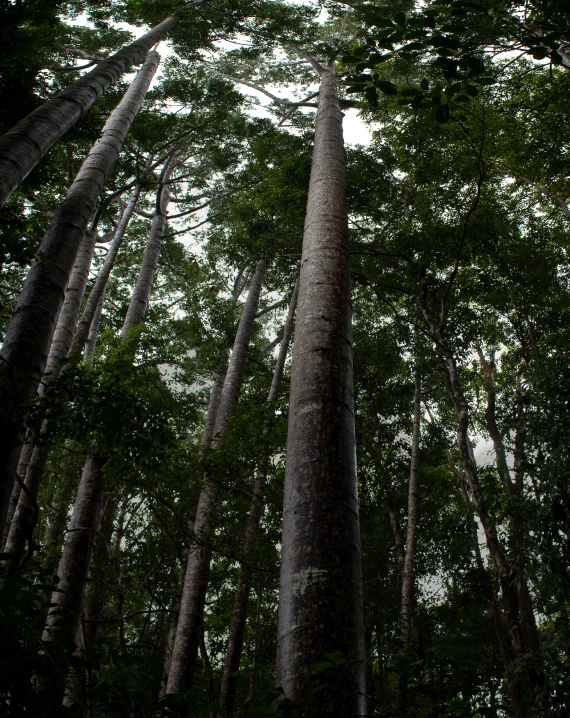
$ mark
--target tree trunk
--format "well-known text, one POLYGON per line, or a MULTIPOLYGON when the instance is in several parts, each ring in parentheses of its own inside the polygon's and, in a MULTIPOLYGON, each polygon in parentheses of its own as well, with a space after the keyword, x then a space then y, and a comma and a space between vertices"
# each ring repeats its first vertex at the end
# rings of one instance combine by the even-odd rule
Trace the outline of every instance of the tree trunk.
MULTIPOLYGON (((255 552, 259 535, 266 481, 266 465, 265 460, 257 469, 252 496, 252 501, 247 522, 243 547, 244 561, 240 566, 234 603, 229 637, 222 678, 220 706, 226 710, 228 716, 232 715, 234 707, 238 673, 243 649, 248 604, 251 585, 251 570, 248 565, 249 559, 255 552)), ((298 293, 298 282, 294 289, 285 325, 284 332, 268 398, 269 403, 275 401, 278 395, 293 329, 298 293)), ((264 426, 263 435, 267 436, 270 426, 269 419, 264 426)))
POLYGON ((42 571, 52 574, 56 572, 61 555, 61 550, 66 533, 69 508, 72 502, 72 498, 77 492, 78 481, 66 482, 60 480, 57 484, 50 517, 42 541, 42 571))
POLYGON ((88 337, 85 343, 85 347, 83 357, 83 361, 89 363, 92 361, 92 356, 95 351, 100 333, 100 327, 106 292, 104 290, 95 311, 89 331, 88 337))
POLYGON ((321 79, 300 274, 299 301, 292 366, 283 523, 282 556, 279 603, 276 681, 291 701, 323 713, 334 699, 333 716, 364 715, 364 665, 357 670, 345 695, 338 690, 336 678, 327 682, 322 674, 308 683, 304 677, 308 669, 329 654, 340 652, 347 661, 364 660, 363 604, 354 425, 349 253, 347 220, 346 169, 342 130, 342 115, 337 92, 337 77, 333 67, 321 68, 321 79), (325 683, 318 692, 310 691, 317 680, 325 683))
MULTIPOLYGON (((507 671, 511 663, 511 659, 503 631, 503 624, 494 586, 490 581, 484 565, 479 544, 477 525, 474 518, 473 510, 466 483, 465 474, 456 467, 448 450, 447 452, 448 464, 459 480, 461 490, 465 505, 467 521, 470 531, 476 563, 482 578, 489 587, 491 614, 494 632, 505 671, 507 671)), ((515 684, 510 687, 514 718, 523 718, 524 714, 519 689, 515 684)))
POLYGON ((178 151, 174 151, 163 167, 157 191, 156 207, 143 260, 121 333, 121 339, 126 339, 129 331, 143 322, 147 309, 163 243, 164 231, 166 226, 168 206, 170 198, 168 184, 178 156, 178 151))
MULTIPOLYGON (((402 642, 404 652, 408 652, 410 643, 410 636, 414 620, 413 617, 415 604, 414 593, 415 572, 414 564, 418 515, 419 454, 421 410, 421 382, 419 368, 419 355, 416 359, 413 422, 411 460, 408 499, 408 514, 405 556, 402 574, 402 599, 401 610, 402 632, 402 642)), ((418 342, 416 333, 416 350, 419 351, 418 342)))
POLYGON ((95 537, 100 523, 105 487, 103 468, 106 458, 98 455, 93 447, 87 457, 80 483, 68 532, 57 572, 60 579, 58 590, 53 593, 51 599, 52 606, 49 611, 43 637, 43 642, 56 641, 63 644, 73 642, 81 612, 82 597, 84 585, 89 570, 95 537))
POLYGON ((511 643, 515 655, 523 655, 525 648, 524 641, 518 616, 518 603, 516 593, 513 588, 511 578, 511 570, 507 560, 505 551, 498 534, 495 522, 489 511, 480 485, 472 449, 468 436, 469 416, 469 408, 462 387, 455 357, 443 334, 442 330, 430 312, 426 302, 427 285, 423 285, 419 300, 419 304, 428 325, 433 333, 437 348, 445 363, 450 381, 453 405, 458 419, 457 436, 459 455, 472 493, 475 506, 483 527, 489 551, 494 563, 502 590, 504 610, 511 643))
MULTIPOLYGON (((490 361, 486 360, 481 347, 477 347, 479 359, 485 375, 486 383, 487 405, 485 412, 486 425, 493 444, 498 473, 504 485, 508 500, 510 518, 509 525, 513 559, 513 569, 516 573, 518 589, 518 596, 526 642, 532 652, 537 656, 540 652, 540 641, 531 598, 524 571, 523 540, 523 528, 521 512, 523 485, 522 475, 515 470, 513 479, 507 461, 507 455, 502 436, 496 421, 496 391, 494 379, 494 352, 491 353, 490 361)), ((520 436, 525 421, 520 407, 517 421, 515 445, 519 444, 520 436)))
MULTIPOLYGON (((38 392, 40 397, 45 396, 46 388, 55 382, 61 373, 64 360, 69 350, 88 279, 97 236, 96 230, 88 230, 84 235, 67 289, 54 334, 44 374, 38 392)), ((11 564, 17 566, 25 547, 26 538, 30 539, 35 526, 36 503, 51 445, 53 413, 58 414, 57 405, 47 410, 47 412, 27 466, 24 482, 26 490, 20 492, 17 506, 13 516, 5 546, 6 552, 12 555, 11 564)), ((18 469, 23 464, 19 460, 18 469)))
POLYGON ((22 446, 18 462, 16 475, 17 479, 14 483, 10 499, 7 516, 7 521, 4 528, 2 544, 2 551, 3 553, 8 536, 14 514, 18 505, 22 484, 25 480, 28 466, 33 452, 35 440, 33 434, 29 434, 25 442, 22 446))
POLYGON ((27 405, 45 368, 54 328, 64 297, 64 291, 82 239, 107 177, 114 167, 130 126, 141 106, 159 61, 158 53, 151 52, 118 106, 111 114, 103 129, 101 139, 94 146, 83 164, 60 209, 53 219, 38 253, 39 259, 29 272, 2 347, 0 367, 0 390, 4 392, 5 416, 0 434, 0 527, 4 527, 20 451, 19 444, 25 431, 24 419, 27 405))
MULTIPOLYGON (((141 185, 137 184, 128 204, 124 209, 103 265, 91 290, 82 315, 74 334, 73 339, 68 349, 70 357, 78 355, 82 352, 90 336, 90 329, 95 323, 96 316, 100 318, 105 290, 119 250, 122 244, 126 230, 133 214, 140 195, 141 185)), ((97 332, 92 340, 93 348, 97 336, 97 332)), ((98 330, 98 321, 96 329, 98 330)))
MULTIPOLYGON (((196 664, 210 569, 211 548, 219 491, 217 484, 206 475, 197 506, 194 528, 195 541, 190 551, 187 565, 176 633, 166 690, 166 694, 177 694, 192 685, 196 664)), ((258 263, 243 310, 230 359, 217 413, 214 431, 214 447, 218 447, 236 410, 244 376, 249 343, 252 335, 256 312, 267 263, 263 260, 258 263)))
POLYGON ((178 22, 177 16, 171 16, 133 43, 123 48, 114 55, 98 64, 94 69, 73 83, 27 116, 0 138, 0 206, 3 206, 12 193, 35 166, 48 149, 83 115, 87 112, 100 97, 131 67, 142 62, 150 49, 163 38, 178 22))
POLYGON ((62 370, 63 362, 68 355, 74 336, 88 280, 97 237, 96 231, 88 230, 85 234, 80 246, 67 289, 54 334, 39 391, 40 397, 44 394, 46 384, 52 384, 59 376, 62 370))

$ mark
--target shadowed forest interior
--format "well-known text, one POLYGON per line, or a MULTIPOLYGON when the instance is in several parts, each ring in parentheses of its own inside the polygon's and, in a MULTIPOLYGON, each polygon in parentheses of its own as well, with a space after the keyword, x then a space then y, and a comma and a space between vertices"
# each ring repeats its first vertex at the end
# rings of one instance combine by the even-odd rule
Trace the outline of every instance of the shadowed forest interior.
POLYGON ((0 530, 0 715, 84 718, 432 718, 566 718, 570 710, 570 8, 565 0, 11 0, 0 7, 0 530))

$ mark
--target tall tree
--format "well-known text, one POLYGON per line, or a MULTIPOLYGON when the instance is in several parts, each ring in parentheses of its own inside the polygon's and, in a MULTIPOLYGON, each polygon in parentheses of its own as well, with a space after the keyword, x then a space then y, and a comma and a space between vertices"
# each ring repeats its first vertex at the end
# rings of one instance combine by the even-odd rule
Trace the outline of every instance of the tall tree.
POLYGON ((0 525, 4 526, 19 454, 19 444, 24 431, 23 419, 30 399, 44 370, 56 322, 64 297, 64 291, 84 233, 107 177, 115 165, 129 129, 142 104, 159 62, 158 53, 151 52, 125 95, 104 126, 100 140, 93 148, 83 164, 58 212, 53 218, 39 251, 37 262, 29 272, 2 347, 2 361, 0 381, 11 415, 4 416, 0 455, 0 525))
POLYGON ((4 205, 10 195, 39 161, 43 155, 84 113, 88 111, 107 89, 115 83, 130 67, 143 61, 150 49, 173 29, 178 21, 178 16, 170 16, 152 30, 111 57, 103 61, 93 70, 77 80, 70 86, 43 105, 35 110, 8 131, 0 140, 0 205, 4 205))
POLYGON ((311 63, 321 78, 299 284, 299 298, 292 369, 285 486, 276 676, 277 683, 294 703, 313 707, 320 712, 330 708, 338 715, 358 715, 363 713, 363 609, 353 407, 349 253, 348 244, 346 170, 342 128, 342 113, 337 90, 338 78, 333 65, 322 66, 311 58, 311 63), (313 682, 305 682, 306 671, 333 653, 356 666, 352 679, 341 683, 333 671, 316 676, 320 691, 311 690, 313 682))
MULTIPOLYGON (((203 624, 203 614, 210 572, 211 542, 214 530, 219 491, 219 487, 214 477, 205 476, 197 506, 194 527, 195 542, 189 553, 181 600, 175 639, 170 662, 166 694, 177 695, 192 685, 203 624)), ((214 447, 219 447, 237 407, 245 371, 246 361, 256 315, 257 307, 266 269, 266 259, 258 263, 243 309, 227 370, 214 427, 214 447)))

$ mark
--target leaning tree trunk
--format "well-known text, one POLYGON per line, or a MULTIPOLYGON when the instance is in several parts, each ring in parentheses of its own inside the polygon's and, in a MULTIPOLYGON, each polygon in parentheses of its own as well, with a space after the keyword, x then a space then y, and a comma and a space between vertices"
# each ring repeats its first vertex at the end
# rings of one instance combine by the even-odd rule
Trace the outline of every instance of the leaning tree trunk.
MULTIPOLYGON (((100 316, 107 284, 113 268, 119 250, 123 242, 126 230, 135 210, 140 195, 141 185, 137 184, 128 204, 123 211, 103 265, 90 292, 87 302, 69 348, 69 357, 75 357, 81 353, 88 341, 92 326, 96 323, 98 328, 99 322, 95 322, 100 316)), ((96 331, 92 343, 96 342, 96 331)))
POLYGON ((64 292, 83 236, 107 177, 114 167, 129 129, 141 106, 159 61, 158 53, 151 52, 118 106, 111 114, 103 129, 101 138, 89 153, 73 183, 60 209, 52 220, 38 254, 39 259, 29 272, 2 347, 0 367, 0 389, 4 394, 5 416, 0 434, 0 528, 4 526, 9 501, 16 472, 20 441, 25 431, 24 420, 27 405, 43 373, 56 322, 64 297, 64 292))
MULTIPOLYGON (((55 382, 60 374, 72 340, 88 278, 97 236, 96 230, 87 230, 80 247, 59 317, 39 392, 40 397, 44 395, 47 387, 55 382)), ((48 409, 26 470, 24 485, 26 490, 20 492, 18 503, 9 530, 5 551, 12 556, 11 563, 17 565, 24 550, 26 539, 34 529, 33 520, 36 508, 36 500, 42 480, 51 445, 53 415, 58 413, 57 401, 54 407, 48 409)), ((20 459, 18 467, 23 463, 20 459)))
POLYGON ((337 90, 337 77, 333 67, 321 68, 321 81, 301 264, 299 298, 292 366, 286 466, 278 626, 276 680, 289 700, 321 712, 334 700, 334 716, 364 715, 364 667, 356 669, 348 691, 338 691, 334 679, 327 679, 324 672, 311 681, 304 680, 307 670, 330 653, 340 653, 348 662, 364 660, 364 632, 359 519, 355 459, 349 253, 347 217, 346 168, 342 129, 342 115, 337 90), (321 683, 320 690, 314 692, 315 682, 321 683))
MULTIPOLYGON (((79 487, 69 534, 64 546, 58 569, 60 581, 58 585, 57 602, 52 596, 52 602, 56 604, 56 614, 49 613, 43 640, 70 641, 74 639, 81 610, 83 588, 90 567, 93 544, 92 539, 96 534, 101 517, 102 499, 105 489, 104 467, 108 457, 98 453, 93 443, 87 457, 79 487), (81 526, 79 539, 69 539, 69 535, 75 533, 77 524, 81 526), (80 524, 75 520, 76 514, 81 520, 80 524)), ((149 240, 127 317, 133 304, 138 308, 141 304, 141 292, 147 292, 144 308, 148 305, 156 265, 162 244, 162 236, 166 220, 165 213, 168 200, 167 193, 162 191, 162 184, 167 181, 176 160, 176 152, 173 152, 163 171, 157 197, 157 210, 151 231, 149 240), (140 281, 143 276, 147 278, 149 274, 149 266, 154 266, 150 283, 140 281), (156 217, 163 217, 160 221, 156 217)), ((144 320, 144 311, 135 315, 126 331, 144 320)), ((126 335, 125 329, 126 319, 122 334, 126 335)))
MULTIPOLYGON (((257 470, 252 495, 252 499, 246 529, 243 549, 244 561, 240 566, 227 649, 222 676, 220 706, 226 710, 228 717, 233 713, 238 674, 244 642, 248 603, 251 586, 251 570, 248 565, 249 561, 256 549, 260 526, 266 482, 267 471, 265 461, 257 470)), ((284 367, 292 334, 297 302, 298 282, 294 288, 270 390, 267 399, 270 403, 277 399, 283 375, 284 367)), ((268 434, 271 423, 268 419, 263 430, 264 437, 268 434)))
POLYGON ((161 40, 174 28, 178 21, 177 16, 171 16, 146 34, 114 55, 98 64, 93 70, 80 78, 27 116, 0 138, 0 206, 3 206, 12 193, 35 166, 48 149, 83 115, 87 112, 100 97, 131 67, 142 62, 150 49, 161 40))
MULTIPOLYGON (((32 432, 27 436, 19 457, 16 476, 18 480, 14 483, 7 517, 11 525, 6 531, 6 545, 11 544, 7 551, 13 554, 15 559, 23 548, 24 537, 22 521, 26 524, 26 532, 37 493, 37 480, 41 481, 49 447, 46 442, 50 422, 44 421, 39 436, 32 432), (21 492, 22 481, 26 484, 27 492, 21 492), (42 445, 42 450, 38 451, 38 444, 42 445), (40 463, 39 476, 37 467, 40 463)), ((42 381, 39 386, 39 396, 43 397, 48 386, 56 381, 62 369, 62 362, 65 358, 71 342, 88 278, 97 236, 96 231, 88 230, 85 234, 81 243, 59 315, 42 381)))
MULTIPOLYGON (((219 488, 211 478, 206 476, 197 507, 194 527, 195 541, 190 550, 183 588, 175 640, 170 663, 166 694, 179 694, 192 685, 200 642, 204 608, 210 570, 211 546, 219 494, 219 488)), ((267 263, 263 260, 258 263, 243 310, 229 363, 216 418, 214 433, 214 447, 219 447, 231 419, 236 411, 243 381, 249 345, 253 330, 256 312, 267 263)))

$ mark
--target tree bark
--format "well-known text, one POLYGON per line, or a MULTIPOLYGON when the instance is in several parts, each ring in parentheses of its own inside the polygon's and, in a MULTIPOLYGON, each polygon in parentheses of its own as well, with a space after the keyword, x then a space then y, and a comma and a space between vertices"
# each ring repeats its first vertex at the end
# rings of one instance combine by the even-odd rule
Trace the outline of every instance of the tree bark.
POLYGON ((156 207, 143 260, 121 333, 121 339, 126 339, 129 331, 143 322, 146 313, 162 247, 167 218, 168 207, 170 196, 168 186, 168 182, 177 160, 178 154, 176 150, 166 162, 161 173, 157 192, 156 207))
POLYGON ((279 602, 276 680, 288 699, 315 712, 325 712, 334 699, 333 717, 365 714, 364 665, 355 671, 349 690, 341 694, 334 679, 327 682, 322 674, 308 683, 304 677, 308 669, 328 655, 340 652, 347 661, 364 661, 364 632, 359 520, 356 473, 351 326, 349 247, 348 241, 346 167, 342 129, 342 114, 337 91, 338 78, 333 67, 319 68, 321 78, 312 165, 302 252, 296 334, 292 365, 283 522, 282 555, 279 602), (319 691, 311 692, 316 680, 324 683, 319 691))
MULTIPOLYGON (((95 322, 96 318, 100 319, 106 286, 111 273, 119 250, 122 244, 126 230, 131 219, 140 196, 141 186, 138 184, 122 214, 103 265, 91 290, 82 315, 76 329, 68 352, 70 357, 78 355, 82 352, 91 335, 90 330, 95 323, 98 331, 98 322, 95 322)), ((97 330, 92 340, 93 348, 96 341, 97 330)), ((87 355, 91 353, 91 349, 87 355)))
POLYGON ((0 206, 3 206, 12 193, 35 166, 48 149, 83 115, 87 112, 100 97, 131 67, 142 62, 150 49, 162 39, 174 28, 178 21, 177 16, 171 16, 147 33, 109 58, 101 62, 90 72, 80 78, 27 116, 0 138, 0 206))
MULTIPOLYGON (((214 480, 206 475, 198 502, 194 527, 195 541, 190 550, 183 589, 177 628, 166 689, 166 694, 179 694, 193 683, 202 626, 204 608, 210 572, 211 544, 214 529, 219 490, 214 480)), ((236 411, 243 381, 249 344, 252 335, 256 312, 267 263, 263 260, 258 263, 243 310, 231 355, 217 413, 214 431, 214 448, 219 447, 231 419, 236 411)))
MULTIPOLYGON (((248 604, 251 587, 251 570, 248 565, 249 558, 255 553, 260 527, 267 473, 265 460, 257 469, 252 495, 252 499, 245 534, 243 550, 244 561, 240 566, 234 603, 227 649, 224 664, 221 688, 220 706, 225 709, 228 716, 232 715, 234 707, 238 673, 243 649, 248 604)), ((298 283, 296 283, 290 303, 282 340, 267 400, 271 403, 277 399, 293 329, 298 293, 298 283)), ((268 434, 272 422, 267 420, 263 430, 264 437, 268 434)))
POLYGON ((159 61, 158 53, 151 52, 118 106, 111 114, 103 129, 101 138, 86 158, 60 209, 53 219, 38 253, 38 260, 28 274, 2 348, 0 366, 0 390, 4 392, 5 414, 0 433, 0 527, 4 527, 8 505, 14 481, 21 438, 24 434, 26 407, 46 366, 47 355, 71 270, 88 223, 107 177, 114 167, 129 129, 141 106, 159 61))
POLYGON ((55 641, 62 643, 69 643, 73 641, 81 613, 82 596, 85 581, 89 570, 95 537, 100 523, 105 487, 103 467, 107 459, 97 454, 93 446, 88 455, 81 479, 67 536, 57 572, 60 579, 58 590, 52 594, 51 601, 52 606, 49 611, 43 637, 44 642, 55 641))

